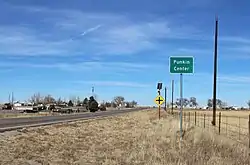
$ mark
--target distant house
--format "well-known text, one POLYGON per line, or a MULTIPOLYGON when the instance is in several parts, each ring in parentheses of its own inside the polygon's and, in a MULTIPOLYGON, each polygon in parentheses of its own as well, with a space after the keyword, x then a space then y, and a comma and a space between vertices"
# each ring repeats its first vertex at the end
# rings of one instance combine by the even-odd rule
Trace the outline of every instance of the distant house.
POLYGON ((18 107, 23 106, 23 104, 18 102, 17 102, 13 104, 14 107, 18 107))
POLYGON ((33 110, 33 104, 31 103, 27 103, 16 101, 18 102, 13 103, 13 109, 22 111, 23 110, 33 110))

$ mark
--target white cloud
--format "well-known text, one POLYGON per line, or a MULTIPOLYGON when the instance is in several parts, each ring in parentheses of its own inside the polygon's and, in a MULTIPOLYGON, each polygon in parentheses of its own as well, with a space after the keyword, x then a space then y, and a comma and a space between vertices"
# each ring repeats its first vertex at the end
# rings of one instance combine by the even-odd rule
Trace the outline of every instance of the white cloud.
POLYGON ((249 84, 250 82, 250 76, 243 76, 229 75, 225 75, 223 76, 219 76, 219 78, 218 78, 220 82, 232 83, 237 84, 249 84))
POLYGON ((90 84, 96 86, 112 86, 127 87, 141 88, 145 88, 151 86, 148 84, 139 83, 133 82, 117 81, 77 81, 74 83, 81 84, 90 84))
MULTIPOLYGON (((218 73, 217 81, 218 83, 219 84, 223 86, 224 85, 231 85, 235 86, 248 85, 250 82, 250 75, 238 75, 226 74, 222 74, 218 73)), ((198 80, 203 83, 208 84, 206 83, 212 84, 213 80, 213 74, 205 73, 197 73, 192 76, 192 80, 198 82, 198 80)))
POLYGON ((249 53, 250 56, 250 46, 249 48, 250 44, 249 46, 243 46, 235 47, 227 48, 232 51, 238 52, 238 54, 236 53, 235 52, 236 56, 238 55, 241 56, 242 54, 240 53, 246 53, 244 54, 249 53))
POLYGON ((178 52, 191 54, 193 55, 197 55, 210 54, 208 53, 212 54, 213 52, 213 50, 203 49, 197 49, 185 48, 181 48, 177 50, 178 52))
POLYGON ((0 54, 5 55, 51 55, 53 54, 58 55, 63 54, 70 53, 70 48, 64 48, 63 50, 63 46, 67 46, 65 44, 57 41, 42 39, 42 37, 34 30, 28 28, 22 27, 0 26, 0 54))
POLYGON ((221 36, 223 37, 219 37, 219 41, 227 42, 231 42, 243 44, 250 44, 250 39, 248 38, 237 36, 221 36))
POLYGON ((68 63, 34 63, 14 62, 10 63, 4 62, 6 63, 0 63, 0 68, 4 68, 2 67, 10 69, 23 67, 21 68, 39 68, 58 69, 63 71, 76 72, 88 71, 105 72, 115 73, 124 72, 135 72, 144 70, 154 66, 152 66, 152 64, 135 63, 121 62, 111 62, 91 61, 86 61, 88 62, 68 63))
POLYGON ((62 10, 37 7, 26 7, 20 6, 14 8, 23 12, 31 12, 35 20, 38 12, 40 17, 42 16, 43 27, 45 24, 46 26, 43 31, 39 31, 32 25, 32 20, 25 27, 21 26, 0 26, 0 54, 5 55, 70 55, 74 54, 79 55, 93 55, 132 54, 149 50, 158 50, 161 48, 159 42, 160 39, 169 39, 173 38, 182 39, 190 39, 200 33, 197 29, 189 26, 176 27, 172 25, 166 20, 151 21, 149 20, 134 20, 134 18, 129 16, 107 13, 86 13, 76 10, 62 10))
MULTIPOLYGON (((28 12, 33 15, 34 19, 39 18, 43 27, 45 24, 48 29, 42 32, 37 30, 36 27, 28 26, 33 24, 32 19, 25 27, 19 26, 0 26, 0 54, 5 55, 68 55, 102 55, 116 55, 123 54, 127 55, 150 50, 154 50, 156 51, 163 50, 167 47, 161 41, 161 39, 173 39, 198 40, 209 41, 213 40, 213 36, 204 36, 205 33, 190 25, 175 25, 174 22, 170 22, 167 20, 156 18, 154 21, 145 19, 136 20, 132 15, 124 15, 109 13, 99 13, 83 12, 79 10, 59 9, 52 9, 43 7, 31 6, 12 6, 12 8, 21 12, 28 12)), ((238 36, 219 36, 219 42, 228 43, 241 43, 248 44, 250 43, 250 39, 238 36)), ((190 0, 184 4, 201 6, 211 2, 210 0, 199 2, 196 0, 190 0)), ((206 53, 208 50, 192 50, 184 49, 180 52, 201 53, 206 53)), ((229 49, 231 48, 239 52, 243 51, 248 53, 249 48, 238 48, 232 45, 229 49)))

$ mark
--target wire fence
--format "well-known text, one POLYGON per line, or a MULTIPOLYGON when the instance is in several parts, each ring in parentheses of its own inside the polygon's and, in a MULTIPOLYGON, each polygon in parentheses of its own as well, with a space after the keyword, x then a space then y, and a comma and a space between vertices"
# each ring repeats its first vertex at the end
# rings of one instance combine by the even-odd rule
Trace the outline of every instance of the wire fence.
MULTIPOLYGON (((231 116, 221 115, 223 114, 219 111, 216 115, 216 124, 215 126, 211 124, 212 118, 212 114, 207 114, 203 112, 195 112, 197 111, 191 112, 187 112, 183 111, 183 123, 187 122, 193 125, 204 129, 208 129, 220 135, 223 135, 231 139, 248 146, 250 149, 250 115, 249 115, 245 117, 231 116)), ((174 117, 178 118, 180 117, 179 112, 173 112, 172 114, 174 117)))

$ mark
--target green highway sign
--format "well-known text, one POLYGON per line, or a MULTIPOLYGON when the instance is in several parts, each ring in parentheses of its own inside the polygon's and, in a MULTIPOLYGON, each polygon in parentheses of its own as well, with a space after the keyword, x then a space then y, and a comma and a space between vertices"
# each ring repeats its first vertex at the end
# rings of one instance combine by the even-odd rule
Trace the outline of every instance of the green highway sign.
POLYGON ((193 73, 194 71, 194 61, 193 57, 185 56, 174 56, 176 57, 171 56, 169 60, 170 73, 193 73))

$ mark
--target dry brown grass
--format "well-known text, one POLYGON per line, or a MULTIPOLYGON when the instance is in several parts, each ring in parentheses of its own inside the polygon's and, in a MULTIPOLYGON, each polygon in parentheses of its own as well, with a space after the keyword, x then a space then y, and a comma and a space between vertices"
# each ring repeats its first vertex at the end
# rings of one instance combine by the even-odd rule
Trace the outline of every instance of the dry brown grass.
POLYGON ((0 118, 14 118, 29 117, 44 116, 60 115, 58 114, 60 113, 54 113, 44 112, 41 112, 37 113, 6 113, 0 114, 0 118))
MULTIPOLYGON (((216 120, 218 124, 219 120, 219 112, 221 112, 221 119, 222 125, 226 124, 232 125, 236 127, 242 127, 248 129, 248 124, 249 116, 250 112, 248 111, 217 111, 216 116, 216 120)), ((212 121, 212 111, 196 111, 197 119, 199 122, 203 122, 204 117, 204 113, 205 115, 206 120, 212 121)), ((191 119, 192 121, 194 120, 194 116, 195 110, 186 110, 182 112, 186 113, 184 115, 188 118, 190 112, 191 119)), ((178 110, 173 111, 176 112, 178 112, 178 110)))
MULTIPOLYGON (((67 115, 65 114, 58 113, 54 112, 56 113, 50 112, 40 112, 38 113, 0 113, 0 118, 14 118, 29 117, 44 116, 60 115, 67 115)), ((116 110, 115 108, 107 108, 107 111, 111 111, 116 110)), ((80 112, 83 113, 89 113, 89 111, 85 111, 87 112, 80 112)))
POLYGON ((205 164, 212 165, 230 165, 249 164, 248 150, 244 147, 223 137, 217 136, 211 133, 202 131, 201 129, 192 127, 187 124, 183 127, 186 129, 181 150, 179 146, 179 139, 178 135, 179 125, 178 120, 174 119, 163 112, 164 119, 158 120, 157 111, 144 111, 131 113, 123 116, 106 118, 107 119, 90 120, 82 122, 78 122, 69 124, 61 124, 37 128, 31 128, 24 131, 18 135, 11 135, 0 138, 0 165, 46 164, 57 165, 75 165, 95 165, 99 164, 110 165, 130 165, 134 164, 141 165, 176 165, 180 164, 193 165, 201 165, 205 164))
MULTIPOLYGON (((250 113, 250 111, 232 111, 226 110, 228 111, 224 110, 217 110, 216 113, 217 111, 217 115, 220 111, 222 115, 226 116, 241 117, 248 117, 248 116, 250 113)), ((184 109, 183 112, 189 112, 194 113, 196 111, 197 113, 201 113, 205 114, 204 113, 208 115, 212 115, 213 111, 211 110, 198 110, 192 109, 194 110, 188 109, 184 109)), ((180 110, 174 110, 174 112, 178 112, 180 110)))
MULTIPOLYGON (((221 120, 220 133, 235 140, 239 141, 245 144, 248 144, 249 133, 248 128, 248 120, 250 112, 248 111, 217 111, 216 116, 216 127, 212 127, 211 125, 212 117, 212 111, 208 111, 200 110, 196 111, 196 110, 184 110, 184 120, 189 123, 189 114, 190 116, 190 121, 194 126, 194 120, 195 112, 196 112, 197 118, 196 116, 197 126, 202 127, 204 127, 204 117, 205 119, 205 125, 206 129, 211 129, 217 133, 218 133, 219 121, 219 113, 221 113, 221 120)), ((179 110, 175 110, 176 113, 179 110)))
POLYGON ((0 114, 0 118, 12 118, 27 117, 42 116, 47 116, 51 114, 47 113, 31 113, 33 114, 29 113, 25 114, 26 113, 7 113, 3 114, 0 114))

